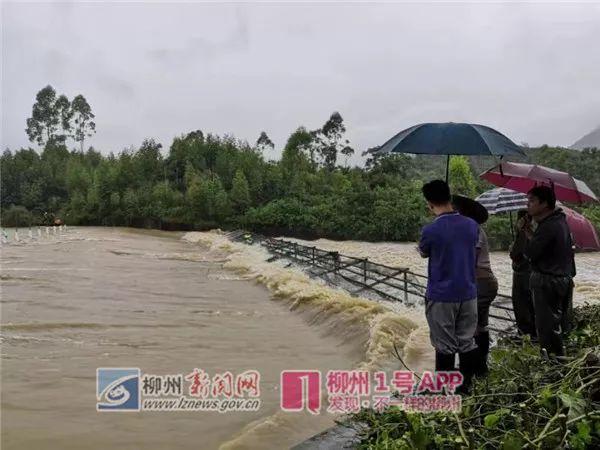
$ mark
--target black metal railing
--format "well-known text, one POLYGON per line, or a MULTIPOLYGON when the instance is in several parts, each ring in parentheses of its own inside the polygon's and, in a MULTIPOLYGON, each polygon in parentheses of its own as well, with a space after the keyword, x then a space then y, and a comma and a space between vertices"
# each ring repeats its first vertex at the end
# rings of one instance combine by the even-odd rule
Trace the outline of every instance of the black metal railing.
MULTIPOLYGON (((312 276, 322 278, 333 284, 339 284, 339 280, 344 280, 348 286, 345 288, 353 295, 366 292, 372 293, 385 300, 398 301, 408 305, 413 305, 425 299, 427 276, 410 271, 409 268, 395 267, 373 262, 366 258, 360 258, 301 244, 283 239, 269 238, 258 234, 237 230, 226 234, 228 238, 235 241, 251 243, 259 243, 273 255, 272 259, 283 258, 291 260, 300 265, 309 266, 307 273, 312 276)), ((513 331, 515 322, 512 306, 511 297, 503 294, 498 294, 496 300, 490 307, 491 330, 501 333, 509 333, 513 331)))

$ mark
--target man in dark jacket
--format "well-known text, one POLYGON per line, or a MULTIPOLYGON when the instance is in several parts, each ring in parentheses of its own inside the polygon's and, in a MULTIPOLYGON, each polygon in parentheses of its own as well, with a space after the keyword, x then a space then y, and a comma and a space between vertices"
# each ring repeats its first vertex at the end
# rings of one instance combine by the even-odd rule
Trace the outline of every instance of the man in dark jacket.
POLYGON ((523 335, 529 335, 533 338, 537 338, 537 334, 535 326, 535 317, 529 284, 531 272, 531 266, 524 254, 525 248, 528 241, 525 229, 531 230, 531 218, 525 209, 518 212, 518 218, 516 226, 516 236, 510 250, 510 257, 512 261, 513 276, 512 291, 512 297, 513 309, 519 333, 523 335))
POLYGON ((528 241, 523 252, 531 264, 530 287, 534 304, 536 329, 541 348, 557 355, 564 355, 562 333, 568 331, 569 316, 572 308, 573 280, 575 273, 575 266, 572 240, 565 214, 559 209, 555 209, 556 199, 553 189, 546 186, 538 186, 528 192, 528 212, 538 225, 534 233, 529 227, 524 229, 528 241))

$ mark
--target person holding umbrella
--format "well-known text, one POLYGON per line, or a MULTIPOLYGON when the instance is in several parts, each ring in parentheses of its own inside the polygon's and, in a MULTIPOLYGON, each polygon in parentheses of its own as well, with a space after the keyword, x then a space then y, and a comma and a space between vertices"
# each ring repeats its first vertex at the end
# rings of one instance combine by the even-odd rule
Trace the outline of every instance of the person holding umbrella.
POLYGON ((489 252, 488 238, 482 226, 487 220, 489 215, 487 209, 479 202, 464 196, 453 195, 453 206, 461 215, 469 217, 477 222, 479 226, 476 248, 476 266, 475 270, 477 291, 477 325, 474 336, 476 344, 479 350, 479 356, 475 374, 479 376, 484 376, 488 372, 487 361, 490 345, 490 336, 488 328, 489 322, 489 309, 498 292, 498 282, 492 270, 489 252))
POLYGON ((509 254, 512 261, 513 276, 512 291, 512 299, 513 309, 518 330, 520 334, 537 338, 534 309, 529 285, 529 281, 531 273, 531 265, 524 253, 528 239, 524 229, 532 230, 531 217, 527 214, 527 210, 520 210, 517 215, 516 234, 513 244, 511 245, 509 254))
POLYGON ((538 225, 534 233, 530 226, 524 226, 523 230, 527 239, 524 252, 531 265, 530 286, 535 314, 535 323, 539 342, 543 352, 552 353, 558 356, 564 356, 565 352, 561 333, 569 331, 569 316, 572 308, 573 280, 576 272, 572 239, 565 215, 560 209, 555 209, 556 197, 553 188, 546 186, 536 186, 528 192, 528 213, 538 225))
POLYGON ((423 258, 428 258, 428 277, 425 312, 430 331, 430 339, 436 353, 435 371, 455 371, 455 354, 459 353, 460 370, 463 376, 462 392, 468 390, 472 378, 478 366, 478 350, 473 337, 477 327, 477 292, 475 278, 476 248, 478 237, 478 224, 470 218, 461 215, 453 209, 449 187, 447 183, 441 180, 435 180, 424 185, 422 191, 430 209, 436 217, 432 222, 423 228, 418 250, 423 258))

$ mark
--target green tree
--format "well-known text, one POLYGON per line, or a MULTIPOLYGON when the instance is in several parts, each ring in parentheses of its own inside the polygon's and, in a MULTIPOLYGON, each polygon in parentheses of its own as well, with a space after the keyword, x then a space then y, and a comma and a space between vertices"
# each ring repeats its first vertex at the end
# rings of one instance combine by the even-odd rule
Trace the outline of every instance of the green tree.
POLYGON ((91 137, 96 131, 96 126, 94 120, 95 116, 92 112, 91 107, 83 95, 77 95, 73 100, 71 106, 71 113, 74 123, 72 136, 75 141, 80 143, 80 149, 83 153, 84 143, 86 137, 91 137))
POLYGON ((1 217, 0 215, 0 220, 3 227, 18 227, 31 226, 33 222, 33 218, 31 213, 23 206, 19 206, 11 205, 9 208, 3 211, 1 217))
POLYGON ((475 197, 476 191, 476 186, 467 158, 463 156, 452 156, 450 159, 449 174, 449 182, 452 194, 459 194, 471 198, 475 197))
POLYGON ((266 133, 265 131, 262 131, 257 141, 255 146, 257 150, 261 153, 264 153, 268 148, 273 149, 274 149, 274 144, 266 133))
POLYGON ((66 219, 67 223, 74 224, 86 224, 88 221, 86 199, 86 195, 78 190, 74 190, 70 195, 69 201, 66 210, 66 219))
POLYGON ((150 185, 155 183, 160 180, 164 181, 165 175, 165 170, 164 161, 161 152, 162 145, 153 139, 145 139, 138 151, 133 155, 133 163, 136 181, 141 185, 150 185))
POLYGON ((241 170, 237 170, 233 182, 231 191, 229 197, 236 213, 243 214, 247 210, 251 203, 250 196, 250 192, 248 182, 244 174, 241 170))
POLYGON ((140 213, 139 206, 139 201, 136 192, 130 188, 125 191, 123 198, 123 207, 124 217, 127 225, 129 226, 138 218, 140 213))
POLYGON ((84 165, 78 159, 70 158, 66 165, 66 186, 69 196, 71 196, 76 192, 85 195, 91 182, 90 174, 84 165))
POLYGON ((43 191, 42 180, 38 180, 28 183, 24 183, 21 188, 21 199, 22 205, 26 207, 27 209, 42 208, 43 203, 42 202, 43 199, 42 196, 43 191))
POLYGON ((162 229, 162 223, 168 221, 174 221, 178 212, 178 208, 181 204, 183 196, 179 191, 172 189, 172 188, 167 181, 156 184, 153 189, 152 197, 155 213, 159 220, 162 229))
POLYGON ((171 145, 168 156, 165 162, 167 169, 168 178, 174 183, 177 188, 183 191, 187 183, 188 169, 191 177, 192 171, 200 170, 201 171, 206 169, 206 162, 203 154, 205 147, 204 135, 201 130, 196 130, 182 137, 176 137, 171 145))
POLYGON ((309 167, 305 162, 307 158, 310 162, 310 166, 313 167, 316 165, 315 153, 315 149, 313 145, 314 139, 314 134, 310 132, 304 127, 300 127, 291 134, 284 148, 282 155, 281 163, 285 172, 307 169, 309 167))
POLYGON ((303 184, 301 178, 303 173, 311 170, 316 166, 313 145, 314 136, 303 127, 300 127, 290 135, 283 151, 281 160, 279 164, 281 171, 281 191, 283 195, 289 194, 292 192, 298 192, 298 188, 303 184))
POLYGON ((216 221, 225 219, 230 213, 230 206, 227 194, 219 178, 213 174, 209 176, 198 176, 192 180, 187 193, 187 200, 194 220, 204 224, 215 224, 216 221))
POLYGON ((349 157, 355 153, 355 150, 351 147, 348 144, 341 149, 341 153, 345 156, 345 160, 344 163, 347 167, 348 163, 349 157))
POLYGON ((349 156, 355 152, 349 145, 349 141, 343 137, 346 131, 342 116, 338 112, 334 112, 320 130, 316 130, 316 139, 322 165, 329 170, 333 170, 336 164, 338 153, 343 151, 343 155, 349 156))
POLYGON ((37 93, 35 102, 32 108, 32 116, 26 120, 27 125, 26 132, 31 142, 36 142, 41 146, 50 143, 64 143, 70 128, 71 109, 69 100, 63 95, 57 96, 56 92, 52 86, 48 85, 37 93))

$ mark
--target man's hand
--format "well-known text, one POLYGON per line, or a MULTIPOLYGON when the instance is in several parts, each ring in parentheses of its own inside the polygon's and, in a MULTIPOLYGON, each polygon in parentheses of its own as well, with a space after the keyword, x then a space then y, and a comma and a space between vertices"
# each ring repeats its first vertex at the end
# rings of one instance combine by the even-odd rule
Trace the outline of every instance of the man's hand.
POLYGON ((518 230, 523 231, 527 239, 531 239, 533 235, 533 231, 531 221, 526 217, 522 217, 522 218, 518 220, 516 225, 518 230))
POLYGON ((430 256, 425 252, 417 245, 418 246, 415 246, 416 251, 419 253, 422 258, 427 258, 430 256))

